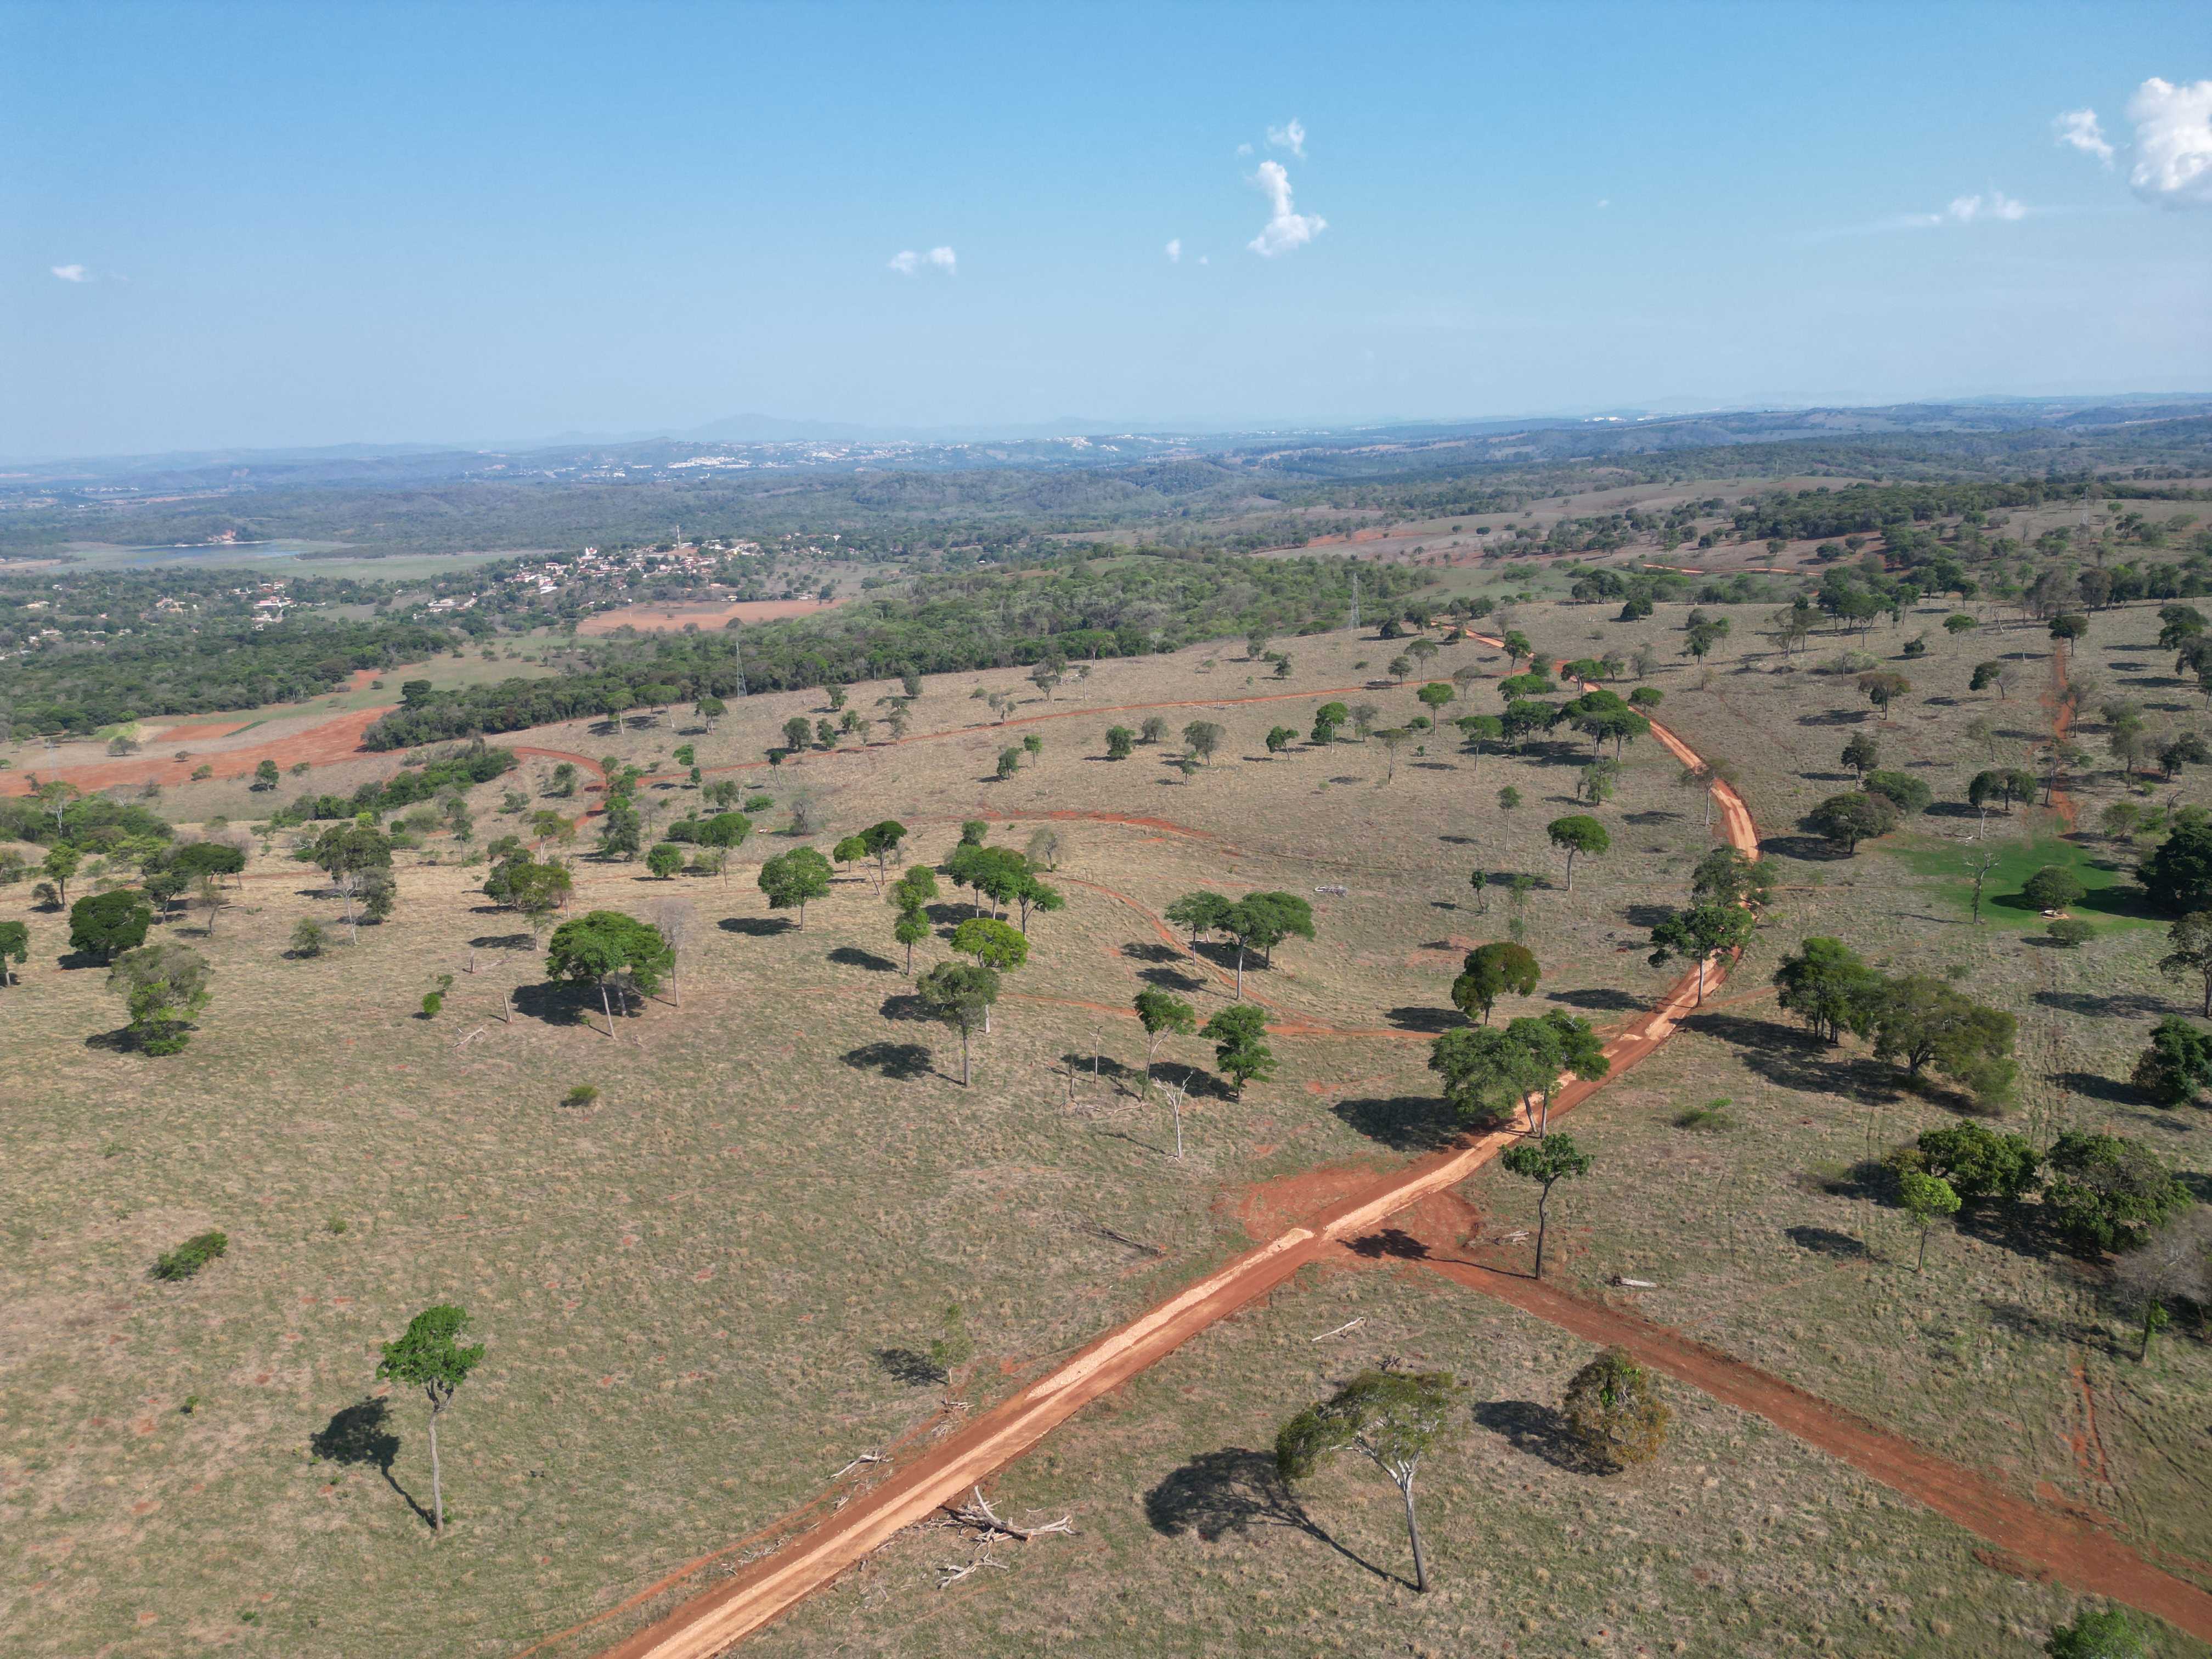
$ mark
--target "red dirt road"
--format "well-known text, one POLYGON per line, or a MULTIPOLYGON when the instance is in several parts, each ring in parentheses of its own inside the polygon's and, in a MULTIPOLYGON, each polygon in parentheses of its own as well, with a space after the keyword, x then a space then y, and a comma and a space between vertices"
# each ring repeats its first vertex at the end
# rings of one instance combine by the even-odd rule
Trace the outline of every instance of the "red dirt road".
POLYGON ((2200 1640, 2212 1641, 2212 1594, 2160 1569, 2113 1535, 2085 1520, 2039 1508, 1976 1471, 1930 1452, 1773 1375, 1628 1311, 1582 1298, 1548 1284, 1460 1260, 1431 1255, 1419 1258, 1425 1266, 1460 1285, 1502 1300, 1595 1344, 1624 1346, 1643 1362, 1739 1409, 1761 1416, 1806 1443, 1840 1460, 2005 1550, 2025 1574, 2054 1578, 2077 1590, 2108 1597, 2156 1615, 2200 1640))

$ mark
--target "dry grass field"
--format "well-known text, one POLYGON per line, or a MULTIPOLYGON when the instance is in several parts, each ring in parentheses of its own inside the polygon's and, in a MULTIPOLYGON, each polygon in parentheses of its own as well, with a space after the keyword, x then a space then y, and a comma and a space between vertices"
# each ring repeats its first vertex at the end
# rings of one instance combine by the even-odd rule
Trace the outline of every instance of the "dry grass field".
MULTIPOLYGON (((1380 1167, 1439 1142, 1428 1043, 1462 953, 1519 921, 1547 977, 1499 1017, 1564 1006, 1605 1025, 1646 1006, 1671 972, 1644 959, 1656 914, 1710 843, 1702 794, 1654 743, 1628 749, 1608 856, 1578 866, 1571 894, 1542 830, 1575 800, 1568 759, 1463 752, 1434 734, 1392 768, 1380 744, 1304 742, 1316 704, 1368 702, 1402 724, 1422 680, 1501 659, 1474 642, 1449 644, 1402 687, 1382 672, 1399 645, 1346 633, 1278 641, 1294 660, 1279 682, 1234 643, 1142 661, 1103 661, 1043 698, 1014 672, 945 677, 916 705, 908 740, 763 759, 791 714, 823 712, 817 694, 745 700, 711 734, 668 719, 541 729, 511 777, 478 789, 477 842, 516 828, 502 792, 542 799, 562 755, 653 768, 642 799, 659 823, 693 810, 673 757, 775 803, 725 879, 580 863, 578 904, 682 918, 680 973, 612 1036, 575 994, 545 984, 521 921, 482 896, 482 871, 448 836, 406 857, 390 921, 318 959, 294 960, 285 944, 301 915, 336 916, 312 867, 257 853, 234 903, 169 925, 216 965, 215 996, 183 1054, 118 1052, 121 1012, 96 967, 63 966, 64 920, 0 892, 0 915, 28 920, 23 982, 3 992, 8 1250, 0 1264, 0 1559, 8 1647, 26 1655, 516 1653, 817 1498, 858 1455, 972 1409, 1241 1247, 1304 1188, 1253 1189, 1356 1160, 1380 1167), (982 817, 1003 844, 1049 830, 1066 910, 1036 920, 1029 963, 977 1042, 975 1086, 959 1085, 957 1036, 917 1020, 872 878, 849 871, 800 927, 769 910, 752 878, 799 806, 823 848, 884 816, 910 827, 901 863, 933 861, 982 817), (1179 893, 1284 888, 1312 899, 1320 933, 1248 977, 1278 1029, 1279 1072, 1234 1095, 1196 1041, 1170 1042, 1164 1071, 1197 1068, 1186 1158, 1158 1105, 1137 1097, 1143 1039, 1126 1011, 1143 984, 1224 1006, 1225 958, 1192 960, 1152 919, 1179 893), (449 1534, 434 1544, 416 1510, 429 1487, 418 1400, 382 1397, 378 1346, 422 1305, 454 1300, 474 1314, 490 1352, 442 1428, 449 1534), (1158 746, 1111 763, 1103 732, 1222 724, 1222 750, 1188 782, 1158 746), (154 1256, 210 1225, 230 1252, 197 1279, 149 1278, 154 1256), (957 1304, 975 1357, 933 1376, 928 1347, 957 1304), (1028 733, 1042 752, 1000 781, 998 753, 1028 733), (1470 870, 1535 878, 1519 905, 1470 870), (456 976, 434 1018, 416 1011, 434 975, 456 976), (1018 691, 1002 726, 971 691, 1018 691)), ((1824 635, 1790 673, 1738 608, 1724 659, 1687 665, 1676 653, 1684 606, 1623 626, 1608 607, 1519 606, 1512 622, 1554 656, 1659 643, 1662 719, 1738 769, 1784 890, 1753 955, 1717 1003, 1573 1127, 1598 1158, 1595 1176, 1554 1206, 1560 1283, 1695 1333, 2023 1492, 2109 1516, 2171 1571, 2212 1584, 2212 1358, 2179 1328, 2138 1368, 2096 1271, 1971 1225, 1912 1273, 1906 1230, 1850 1170, 1955 1109, 1905 1091, 1862 1052, 1801 1041, 1757 992, 1783 951, 1807 933, 1836 933, 1893 968, 1957 972, 1970 993, 2021 1016, 2026 1075, 2019 1115, 2112 1124, 2196 1172, 2212 1168, 2204 1114, 2135 1103, 2123 1077, 2156 1015, 2187 1005, 2155 969, 2163 930, 2130 913, 2124 888, 2084 909, 2101 934, 2080 951, 2045 944, 1994 882, 1986 927, 1960 897, 1966 833, 2131 864, 2095 836, 2064 844, 2056 811, 2021 810, 1983 824, 1960 800, 1989 754, 2022 753, 2051 730, 2042 629, 1990 621, 1961 640, 1936 626, 1945 611, 1835 642, 1824 635), (1912 768, 1937 805, 1844 860, 1806 837, 1796 821, 1824 794, 1844 740, 1878 720, 1846 677, 1813 671, 1848 644, 1914 680, 1881 729, 1886 766, 1912 768), (1975 661, 2016 653, 2008 700, 1966 692, 1975 661), (1725 1127, 1682 1129, 1675 1114, 1725 1096, 1725 1127)), ((1001 1506, 1073 1514, 1075 1536, 1006 1547, 1004 1570, 931 1587, 950 1540, 920 1529, 760 1639, 764 1652, 2030 1652, 2075 1598, 1989 1565, 1981 1541, 1782 1433, 1679 1386, 1674 1441, 1647 1472, 1601 1478, 1559 1443, 1558 1393, 1590 1349, 1502 1303, 1406 1263, 1303 1277, 1210 1332, 1007 1470, 1001 1506), (1437 1593, 1416 1598, 1404 1571, 1395 1492, 1348 1467, 1292 1498, 1260 1458, 1277 1424, 1327 1384, 1387 1355, 1455 1370, 1473 1390, 1465 1420, 1421 1478, 1437 1593)), ((2075 667, 2179 723, 2194 700, 2146 647, 2148 608, 2098 617, 2075 667)), ((1463 1188, 1460 1229, 1503 1264, 1533 1212, 1529 1192, 1492 1168, 1463 1188)), ((171 789, 164 810, 244 823, 266 799, 219 781, 171 789)), ((2073 783, 2081 824, 2126 787, 2106 767, 2073 783)), ((659 1604, 618 1613, 556 1646, 590 1653, 659 1604)), ((316 768, 329 790, 389 770, 392 758, 316 768)))

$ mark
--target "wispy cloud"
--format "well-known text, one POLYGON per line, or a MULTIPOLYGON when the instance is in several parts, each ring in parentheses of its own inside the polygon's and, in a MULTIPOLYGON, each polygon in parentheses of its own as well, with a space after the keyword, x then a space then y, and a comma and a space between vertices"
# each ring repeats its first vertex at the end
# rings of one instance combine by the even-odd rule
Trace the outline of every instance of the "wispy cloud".
POLYGON ((1306 131, 1299 118, 1293 118, 1281 126, 1270 126, 1267 131, 1267 142, 1271 148, 1288 149, 1297 159, 1304 160, 1306 154, 1304 147, 1306 131))
POLYGON ((1958 195, 1942 210, 1900 214, 1868 222, 1844 226, 1808 233, 1806 240, 1819 241, 1842 237, 1966 226, 1988 222, 2014 222, 2052 210, 2033 209, 1996 189, 1983 193, 1958 195))
POLYGON ((58 279, 73 283, 85 283, 95 279, 86 266, 81 264, 66 264, 50 267, 52 275, 58 279))
POLYGON ((1165 245, 1164 252, 1170 263, 1180 263, 1182 251, 1182 246, 1180 238, 1170 240, 1165 245))
POLYGON ((2103 134, 2099 119, 2094 108, 2084 108, 2063 112, 2054 119, 2053 126, 2057 142, 2096 157, 2106 168, 2112 167, 2116 151, 2103 134))
POLYGON ((2212 79, 2179 86, 2154 76, 2142 83, 2128 106, 2127 114, 2134 126, 2135 161, 2130 174, 2130 184, 2140 198, 2169 208, 2212 207, 2212 79))
POLYGON ((1965 195, 1954 198, 1942 216, 1930 216, 1930 222, 1971 223, 1982 219, 1994 219, 2010 222, 2023 219, 2028 211, 2025 205, 1993 189, 1988 195, 1965 195))
POLYGON ((1262 258, 1277 258, 1311 241, 1327 228, 1327 222, 1318 215, 1302 215, 1293 211, 1291 186, 1285 170, 1280 164, 1272 160, 1261 161, 1252 182, 1271 199, 1271 216, 1259 234, 1247 246, 1262 258))
POLYGON ((1248 142, 1240 143, 1234 153, 1239 157, 1249 157, 1254 152, 1254 146, 1248 142))
POLYGON ((948 276, 957 274, 957 255, 951 246, 938 246, 923 252, 912 250, 902 250, 888 262, 887 268, 902 276, 912 277, 926 269, 939 270, 948 276))

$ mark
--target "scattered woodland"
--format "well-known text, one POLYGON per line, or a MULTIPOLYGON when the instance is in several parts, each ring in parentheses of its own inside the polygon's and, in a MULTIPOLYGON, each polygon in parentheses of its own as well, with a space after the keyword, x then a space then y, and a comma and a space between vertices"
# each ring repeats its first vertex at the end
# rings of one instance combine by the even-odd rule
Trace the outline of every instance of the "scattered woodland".
MULTIPOLYGON (((64 641, 0 656, 0 1037, 9 1069, 0 1370, 0 1585, 23 1654, 603 1653, 898 1480, 1100 1339, 1367 1189, 1472 1148, 1464 1174, 1310 1253, 749 1639, 766 1654, 1566 1652, 2212 1653, 2212 459, 2182 415, 2122 444, 2106 427, 1820 440, 1748 480, 1692 447, 1345 483, 1327 510, 1376 516, 1370 544, 1239 546, 1241 497, 1188 544, 1066 538, 1042 507, 983 565, 925 515, 822 569, 878 582, 816 614, 712 631, 590 636, 525 606, 441 620, 404 586, 293 586, 307 609, 258 631, 211 574, 0 575, 8 626, 68 612, 64 641), (1911 465, 1814 481, 1887 445, 1911 465)), ((945 471, 899 487, 908 507, 974 482, 945 471)))

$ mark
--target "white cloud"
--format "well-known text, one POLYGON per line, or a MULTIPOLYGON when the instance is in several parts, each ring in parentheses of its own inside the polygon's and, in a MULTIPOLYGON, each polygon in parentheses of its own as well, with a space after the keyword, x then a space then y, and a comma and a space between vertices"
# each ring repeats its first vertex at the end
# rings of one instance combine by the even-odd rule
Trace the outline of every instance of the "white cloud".
POLYGON ((80 263, 51 266, 52 274, 56 277, 65 282, 75 283, 83 283, 94 280, 87 267, 80 263))
POLYGON ((902 250, 888 261, 887 268, 907 277, 915 276, 926 266, 944 271, 947 275, 957 275, 957 257, 953 249, 948 246, 937 246, 923 253, 912 250, 902 250))
POLYGON ((2086 107, 2063 112, 2054 119, 2053 127, 2057 142, 2096 157, 2107 168, 2112 165, 2115 149, 2105 137, 2094 108, 2086 107))
POLYGON ((1248 246, 1262 258, 1276 258, 1313 240, 1326 227, 1326 221, 1317 215, 1301 215, 1292 210, 1292 189, 1286 173, 1280 164, 1272 160, 1262 161, 1251 182, 1268 196, 1272 204, 1271 216, 1261 232, 1248 246))
POLYGON ((1984 217, 2010 222, 2023 219, 2028 211, 2022 204, 1994 189, 1987 195, 1967 195, 1954 198, 1942 216, 1928 216, 1929 222, 1970 223, 1984 217))
POLYGON ((2136 157, 2129 181, 2139 198, 2172 208, 2212 207, 2212 79, 2179 86, 2154 76, 2142 83, 2128 106, 2127 114, 2135 125, 2134 147, 2136 157))
POLYGON ((1608 210, 1612 204, 1610 198, 1601 198, 1596 201, 1595 207, 1599 210, 1608 210))
POLYGON ((1299 119, 1294 118, 1280 127, 1270 126, 1267 131, 1267 142, 1271 148, 1287 149, 1297 159, 1305 160, 1304 143, 1307 131, 1299 119))
POLYGON ((1240 157, 1247 157, 1254 154, 1254 146, 1249 143, 1243 143, 1237 146, 1235 154, 1240 157))
POLYGON ((1179 263, 1182 256, 1182 246, 1179 238, 1172 239, 1166 243, 1164 250, 1168 260, 1171 263, 1179 263))

